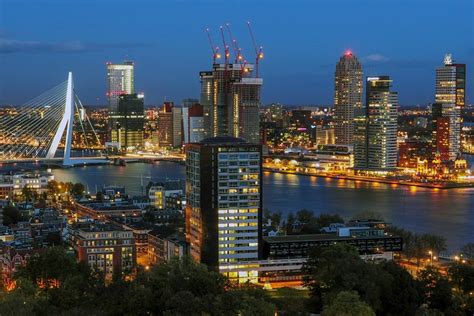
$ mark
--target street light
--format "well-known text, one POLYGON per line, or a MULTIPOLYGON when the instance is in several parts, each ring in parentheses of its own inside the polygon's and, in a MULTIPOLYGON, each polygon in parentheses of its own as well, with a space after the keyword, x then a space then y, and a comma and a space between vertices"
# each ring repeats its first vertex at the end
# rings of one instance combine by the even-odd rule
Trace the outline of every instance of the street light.
POLYGON ((430 263, 433 264, 433 253, 431 250, 428 252, 430 256, 430 263))

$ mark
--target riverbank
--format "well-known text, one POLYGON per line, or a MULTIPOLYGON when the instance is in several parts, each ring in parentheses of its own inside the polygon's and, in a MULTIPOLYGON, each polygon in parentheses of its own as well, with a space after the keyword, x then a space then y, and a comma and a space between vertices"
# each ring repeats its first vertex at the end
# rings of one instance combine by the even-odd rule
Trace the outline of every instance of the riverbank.
POLYGON ((337 175, 325 174, 309 173, 301 171, 289 171, 273 168, 267 167, 263 167, 264 171, 276 173, 289 174, 304 176, 311 176, 323 178, 339 179, 353 181, 357 181, 377 183, 381 183, 395 185, 399 185, 420 187, 432 189, 455 189, 470 188, 474 188, 474 183, 453 183, 439 184, 431 183, 413 182, 409 182, 401 180, 393 180, 381 178, 372 178, 360 176, 337 175))

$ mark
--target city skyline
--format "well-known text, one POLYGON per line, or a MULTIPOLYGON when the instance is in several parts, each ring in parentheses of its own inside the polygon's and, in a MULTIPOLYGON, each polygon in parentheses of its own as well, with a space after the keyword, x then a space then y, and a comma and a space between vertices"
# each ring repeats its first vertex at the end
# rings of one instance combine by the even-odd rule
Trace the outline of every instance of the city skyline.
MULTIPOLYGON (((210 26, 214 42, 220 46, 219 27, 229 21, 247 59, 253 60, 252 44, 245 25, 247 19, 252 22, 258 45, 264 46, 265 56, 261 66, 261 75, 265 80, 261 103, 279 102, 290 105, 315 104, 331 105, 333 93, 333 70, 339 56, 349 48, 360 60, 366 76, 377 74, 390 75, 400 96, 400 105, 423 105, 433 102, 435 71, 445 53, 453 53, 454 62, 472 64, 474 51, 472 41, 473 31, 471 1, 457 1, 458 14, 444 17, 443 27, 435 25, 434 20, 447 9, 442 1, 420 1, 415 4, 405 1, 394 4, 372 4, 368 1, 349 2, 345 1, 312 3, 308 1, 298 1, 297 5, 277 1, 269 8, 265 2, 254 4, 244 1, 233 1, 222 5, 222 9, 248 7, 252 10, 235 10, 231 16, 211 14, 216 1, 164 3, 156 4, 141 0, 134 6, 125 6, 125 2, 93 4, 92 11, 83 6, 74 6, 74 16, 79 20, 87 19, 89 23, 78 26, 68 25, 65 18, 66 5, 72 3, 49 0, 32 3, 28 1, 4 1, 0 9, 0 63, 3 69, 0 78, 0 104, 22 104, 61 79, 65 71, 72 70, 76 75, 76 89, 83 96, 85 104, 106 105, 105 62, 119 63, 126 59, 134 60, 136 67, 136 90, 145 93, 145 104, 160 105, 165 99, 179 104, 183 98, 199 97, 199 79, 196 74, 203 69, 208 69, 212 62, 212 56, 204 29, 210 26), (115 22, 121 31, 113 33, 99 27, 113 21, 113 15, 128 9, 130 18, 115 22), (34 29, 21 21, 28 19, 33 25, 44 10, 51 10, 51 24, 36 23, 34 29), (381 9, 387 17, 386 22, 375 19, 381 9), (169 21, 176 14, 181 14, 183 19, 169 21), (399 17, 403 17, 403 23, 391 23, 399 17), (146 18, 160 12, 159 19, 146 18), (272 19, 271 14, 281 18, 277 23, 272 19), (339 12, 338 6, 352 9, 339 12), (292 83, 288 87, 283 77, 292 83), (444 38, 442 42, 436 40, 437 36, 444 38), (172 79, 168 73, 177 74, 172 79), (375 22, 380 26, 373 28, 375 22)), ((472 91, 467 87, 467 104, 473 104, 472 91)), ((472 73, 468 72, 467 82, 471 82, 472 73)))

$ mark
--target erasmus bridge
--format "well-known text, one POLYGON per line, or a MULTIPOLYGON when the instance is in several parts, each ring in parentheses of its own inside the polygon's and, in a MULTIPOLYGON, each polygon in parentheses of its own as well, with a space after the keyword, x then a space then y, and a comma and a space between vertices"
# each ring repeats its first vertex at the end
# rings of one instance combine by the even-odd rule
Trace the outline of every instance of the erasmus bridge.
POLYGON ((91 145, 100 146, 100 141, 79 98, 75 93, 72 73, 69 71, 68 80, 45 92, 21 106, 0 114, 0 162, 17 162, 40 161, 62 162, 63 166, 69 166, 91 162, 91 158, 72 158, 71 153, 73 138, 73 133, 83 133, 76 138, 83 139, 87 147, 91 145), (86 129, 90 131, 88 140, 86 129), (58 150, 59 147, 64 148, 63 152, 58 150))

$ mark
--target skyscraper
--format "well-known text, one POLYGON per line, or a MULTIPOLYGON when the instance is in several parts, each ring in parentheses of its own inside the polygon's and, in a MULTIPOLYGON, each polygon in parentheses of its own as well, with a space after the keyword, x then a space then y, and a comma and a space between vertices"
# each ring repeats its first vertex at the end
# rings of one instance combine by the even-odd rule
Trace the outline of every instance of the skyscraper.
MULTIPOLYGON (((437 147, 437 152, 442 153, 447 148, 448 154, 445 158, 453 160, 461 153, 461 125, 462 123, 461 112, 465 104, 466 72, 466 65, 453 63, 451 55, 447 54, 444 60, 444 66, 440 67, 436 69, 436 82, 435 103, 434 108, 438 110, 438 114, 432 116, 436 120, 438 116, 446 119, 436 121, 446 128, 447 126, 447 139, 441 139, 441 136, 435 134, 436 144, 444 144, 445 148, 437 147)), ((438 125, 435 129, 437 132, 438 125)), ((440 126, 439 128, 444 128, 440 126)))
POLYGON ((125 150, 142 148, 144 144, 144 98, 143 94, 138 95, 136 94, 121 94, 118 99, 118 109, 110 114, 110 118, 114 123, 111 129, 111 140, 114 142, 119 142, 122 149, 125 150))
MULTIPOLYGON (((107 63, 107 89, 108 107, 109 115, 113 116, 115 111, 117 111, 119 102, 119 96, 123 94, 134 94, 134 66, 132 61, 125 61, 121 64, 117 64, 107 63)), ((113 119, 109 119, 109 139, 111 139, 111 130, 115 124, 115 120, 114 122, 113 119)))
POLYGON ((365 111, 360 111, 355 120, 355 169, 363 170, 382 171, 389 171, 396 168, 397 164, 397 126, 398 96, 396 92, 390 91, 392 80, 387 76, 379 76, 377 77, 368 77, 366 83, 366 102, 365 111))
POLYGON ((173 130, 172 143, 173 147, 180 147, 182 144, 183 140, 183 136, 182 115, 182 109, 179 107, 174 107, 172 108, 173 130))
POLYGON ((194 259, 207 265, 211 268, 224 274, 231 278, 238 278, 242 281, 248 278, 257 278, 257 272, 251 269, 261 256, 262 192, 262 160, 261 145, 251 144, 242 139, 225 136, 204 139, 201 143, 186 144, 186 193, 187 197, 186 214, 186 233, 190 246, 191 255, 194 259))
POLYGON ((199 104, 198 100, 192 99, 184 99, 183 102, 182 114, 183 126, 183 140, 185 144, 190 143, 194 143, 199 142, 204 139, 204 125, 203 108, 201 104, 199 104))
POLYGON ((212 71, 206 71, 200 72, 201 84, 201 102, 204 112, 204 124, 206 128, 206 136, 226 136, 241 137, 252 143, 259 143, 259 112, 261 87, 263 83, 262 78, 252 78, 253 64, 226 64, 214 64, 212 71))
POLYGON ((173 133, 174 127, 173 114, 173 110, 174 106, 173 102, 164 102, 161 109, 158 114, 158 139, 160 147, 173 147, 173 133))
POLYGON ((335 139, 337 144, 353 145, 354 139, 354 112, 362 108, 362 68, 360 63, 357 58, 353 55, 351 51, 347 51, 340 59, 336 66, 335 77, 334 105, 335 115, 335 139))

